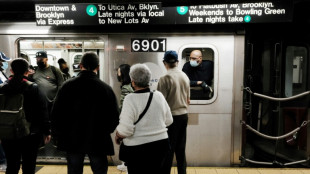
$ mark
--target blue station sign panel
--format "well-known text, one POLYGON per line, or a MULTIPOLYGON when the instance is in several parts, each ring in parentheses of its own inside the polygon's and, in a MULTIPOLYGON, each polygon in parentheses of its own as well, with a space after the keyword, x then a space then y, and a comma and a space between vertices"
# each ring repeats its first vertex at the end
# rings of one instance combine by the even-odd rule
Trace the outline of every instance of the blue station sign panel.
POLYGON ((36 25, 40 26, 85 26, 108 25, 139 25, 190 24, 218 24, 241 23, 259 23, 282 22, 292 22, 293 10, 292 2, 284 1, 283 2, 277 1, 275 2, 267 2, 228 4, 202 5, 192 6, 162 7, 160 3, 130 3, 112 4, 89 4, 85 3, 77 4, 35 4, 36 25))

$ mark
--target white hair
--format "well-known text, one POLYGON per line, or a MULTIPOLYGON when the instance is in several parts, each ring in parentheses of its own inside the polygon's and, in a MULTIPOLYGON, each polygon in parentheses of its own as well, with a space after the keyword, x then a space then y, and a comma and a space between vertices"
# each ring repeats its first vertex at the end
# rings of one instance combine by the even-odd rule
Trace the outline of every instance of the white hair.
POLYGON ((132 66, 131 66, 130 70, 129 75, 132 81, 134 81, 136 86, 141 87, 148 87, 151 79, 151 72, 149 68, 146 65, 142 64, 136 64, 132 66))

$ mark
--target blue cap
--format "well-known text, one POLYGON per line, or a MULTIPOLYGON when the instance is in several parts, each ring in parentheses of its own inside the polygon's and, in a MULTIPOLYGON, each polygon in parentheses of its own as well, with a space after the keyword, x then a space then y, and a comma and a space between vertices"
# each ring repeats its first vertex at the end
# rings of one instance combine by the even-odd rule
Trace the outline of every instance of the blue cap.
POLYGON ((44 51, 38 51, 36 54, 35 58, 47 58, 47 53, 44 51))
POLYGON ((163 60, 168 63, 174 63, 178 61, 178 55, 176 51, 168 50, 170 51, 167 51, 165 52, 163 60))
POLYGON ((12 59, 8 57, 4 54, 4 53, 0 51, 0 56, 1 60, 6 61, 10 61, 12 59))

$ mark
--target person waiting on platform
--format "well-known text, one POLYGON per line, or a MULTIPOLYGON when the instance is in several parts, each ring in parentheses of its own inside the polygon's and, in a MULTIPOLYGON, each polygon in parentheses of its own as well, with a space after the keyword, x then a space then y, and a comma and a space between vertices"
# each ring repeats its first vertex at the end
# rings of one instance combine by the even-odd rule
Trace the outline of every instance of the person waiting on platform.
POLYGON ((212 97, 213 93, 212 85, 213 75, 213 68, 214 66, 212 61, 208 60, 202 60, 202 52, 199 50, 193 50, 190 54, 190 58, 189 56, 190 61, 184 64, 182 71, 188 76, 190 80, 191 92, 191 99, 196 100, 194 99, 200 100, 209 99, 212 97))
POLYGON ((167 74, 159 79, 157 90, 161 92, 166 99, 170 107, 173 117, 173 123, 168 127, 169 143, 170 141, 171 151, 168 156, 164 163, 164 170, 163 174, 170 174, 173 161, 174 154, 175 154, 177 163, 178 174, 186 174, 187 165, 185 152, 186 148, 186 139, 188 119, 188 113, 187 109, 190 102, 190 85, 189 79, 186 74, 177 68, 179 62, 178 59, 178 54, 174 51, 168 51, 164 54, 163 63, 167 70, 167 74))
MULTIPOLYGON (((125 98, 125 96, 129 94, 130 93, 134 92, 134 91, 131 85, 131 80, 129 74, 130 69, 130 65, 126 64, 121 64, 118 69, 117 72, 117 77, 118 81, 122 83, 121 86, 121 90, 120 103, 119 107, 121 112, 122 108, 123 102, 125 98)), ((127 166, 126 168, 125 162, 122 162, 122 164, 117 166, 117 169, 126 172, 127 170, 127 166)))
POLYGON ((120 107, 119 105, 120 111, 121 111, 124 99, 126 98, 124 97, 130 93, 134 92, 134 91, 131 85, 131 80, 129 74, 130 69, 130 65, 126 64, 121 64, 118 69, 117 76, 118 81, 122 83, 121 86, 121 92, 120 103, 120 107))
POLYGON ((12 61, 11 66, 11 71, 13 76, 8 79, 5 83, 1 84, 0 90, 0 94, 17 94, 22 93, 24 97, 24 101, 23 103, 26 120, 30 123, 30 134, 25 137, 20 138, 16 139, 2 139, 3 150, 4 149, 7 161, 7 165, 6 174, 18 174, 20 169, 20 165, 22 164, 22 173, 27 174, 34 174, 36 166, 36 161, 38 149, 42 139, 46 145, 51 139, 50 132, 50 123, 48 117, 48 112, 45 97, 43 93, 40 89, 37 84, 29 82, 27 78, 29 73, 28 69, 29 65, 25 59, 21 58, 17 58, 12 61))
POLYGON ((81 70, 77 77, 71 79, 63 84, 57 95, 52 112, 52 134, 55 140, 58 150, 66 151, 67 155, 68 174, 83 174, 84 158, 87 154, 89 158, 92 171, 96 174, 107 174, 108 170, 108 163, 107 156, 114 155, 114 151, 113 142, 111 138, 111 133, 113 133, 119 121, 119 109, 117 103, 116 97, 111 87, 99 79, 97 75, 99 68, 99 58, 94 52, 87 52, 82 57, 80 64, 81 70))
POLYGON ((163 162, 169 151, 169 144, 167 131, 166 127, 172 124, 173 120, 168 103, 166 101, 163 95, 158 91, 150 92, 149 84, 151 77, 151 71, 145 64, 137 64, 132 66, 129 73, 135 92, 127 95, 123 103, 123 107, 120 115, 120 119, 115 138, 116 143, 119 144, 123 141, 123 146, 126 150, 120 150, 120 159, 126 162, 129 174, 142 174, 146 173, 153 174, 158 174, 162 173, 163 162))

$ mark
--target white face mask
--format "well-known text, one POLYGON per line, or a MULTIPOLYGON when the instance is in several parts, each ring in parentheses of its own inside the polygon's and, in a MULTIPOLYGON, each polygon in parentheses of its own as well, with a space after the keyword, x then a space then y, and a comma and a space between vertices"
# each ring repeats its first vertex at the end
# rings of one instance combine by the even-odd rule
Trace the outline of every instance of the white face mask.
POLYGON ((6 70, 8 67, 8 62, 2 62, 2 64, 1 68, 4 70, 6 70))
POLYGON ((197 67, 199 64, 198 65, 197 61, 193 60, 190 60, 190 65, 193 67, 197 67))

